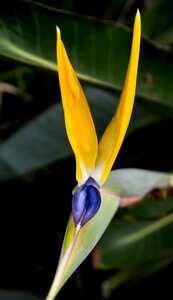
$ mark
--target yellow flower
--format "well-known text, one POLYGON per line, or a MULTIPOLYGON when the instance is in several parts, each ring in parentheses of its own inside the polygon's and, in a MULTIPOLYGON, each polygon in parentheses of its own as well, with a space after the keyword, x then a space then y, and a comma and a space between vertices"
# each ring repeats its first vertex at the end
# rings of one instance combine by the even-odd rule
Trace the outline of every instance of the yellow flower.
POLYGON ((75 73, 67 55, 64 45, 61 39, 60 29, 57 26, 57 53, 58 71, 66 129, 68 138, 76 158, 76 177, 78 184, 78 188, 74 195, 73 200, 72 207, 75 225, 83 226, 90 218, 92 218, 99 208, 100 203, 99 188, 104 183, 108 176, 122 144, 129 124, 134 102, 136 87, 137 75, 139 56, 141 30, 140 13, 137 11, 134 24, 132 45, 130 58, 127 71, 123 89, 119 101, 118 106, 99 143, 97 137, 95 127, 85 95, 75 73))

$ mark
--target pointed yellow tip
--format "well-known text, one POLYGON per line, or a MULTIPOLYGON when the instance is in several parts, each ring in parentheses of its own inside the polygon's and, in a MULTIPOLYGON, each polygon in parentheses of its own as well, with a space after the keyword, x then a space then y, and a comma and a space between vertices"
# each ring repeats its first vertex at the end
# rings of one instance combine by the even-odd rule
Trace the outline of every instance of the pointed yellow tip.
POLYGON ((57 25, 56 28, 56 30, 58 38, 61 38, 61 34, 60 29, 57 25))
POLYGON ((135 23, 138 23, 140 26, 141 20, 141 18, 139 9, 138 8, 136 14, 135 19, 135 23))
POLYGON ((140 17, 140 10, 138 9, 137 8, 136 17, 140 17))
MULTIPOLYGON (((136 50, 139 46, 140 49, 140 45, 141 29, 141 18, 139 9, 138 8, 136 14, 135 19, 133 31, 134 39, 135 40, 134 44, 136 44, 136 50)), ((138 50, 137 51, 138 53, 138 50)))

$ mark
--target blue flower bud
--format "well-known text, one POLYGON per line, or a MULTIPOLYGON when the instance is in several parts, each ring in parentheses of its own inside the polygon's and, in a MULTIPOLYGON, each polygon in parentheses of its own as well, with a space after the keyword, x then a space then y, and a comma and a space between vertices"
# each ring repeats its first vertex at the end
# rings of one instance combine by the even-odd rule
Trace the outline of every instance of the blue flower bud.
POLYGON ((86 224, 97 212, 100 206, 101 202, 101 198, 99 190, 99 186, 96 181, 92 178, 90 177, 88 180, 75 191, 72 201, 72 210, 75 226, 80 225, 78 226, 82 226, 86 224))

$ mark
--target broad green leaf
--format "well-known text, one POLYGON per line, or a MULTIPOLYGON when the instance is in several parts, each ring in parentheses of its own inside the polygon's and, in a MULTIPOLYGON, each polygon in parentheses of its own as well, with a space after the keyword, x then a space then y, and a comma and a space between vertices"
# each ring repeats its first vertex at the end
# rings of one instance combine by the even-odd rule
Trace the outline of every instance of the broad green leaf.
POLYGON ((46 300, 53 300, 61 288, 67 280, 75 270, 92 250, 104 232, 110 222, 116 211, 118 206, 118 197, 115 199, 108 195, 105 195, 103 191, 103 193, 101 193, 102 199, 101 207, 96 215, 78 231, 75 229, 73 221, 72 216, 70 216, 64 241, 61 254, 59 263, 54 279, 53 283, 46 300))
POLYGON ((112 268, 121 269, 129 269, 139 265, 148 264, 158 260, 162 258, 167 258, 172 255, 173 245, 173 235, 172 231, 173 219, 173 212, 158 219, 152 221, 134 220, 120 220, 116 219, 112 222, 104 236, 100 242, 98 247, 101 259, 97 266, 97 267, 105 269, 114 269, 112 268))
POLYGON ((21 291, 6 290, 2 290, 1 288, 0 293, 0 299, 3 300, 42 300, 44 299, 40 297, 33 294, 21 291))
POLYGON ((157 43, 159 43, 163 45, 168 45, 167 48, 172 50, 172 46, 173 34, 173 26, 171 26, 161 34, 159 36, 157 39, 157 43))
MULTIPOLYGON (((116 2, 112 1, 106 1, 100 2, 100 0, 95 0, 94 4, 93 6, 93 2, 88 1, 84 1, 81 6, 81 1, 79 0, 66 0, 62 1, 52 0, 38 0, 37 2, 56 8, 69 11, 72 11, 82 15, 95 16, 97 16, 97 18, 104 18, 109 19, 112 17, 114 21, 115 21, 123 9, 124 0, 116 0, 116 2)), ((32 0, 28 0, 28 2, 32 2, 32 0)))
MULTIPOLYGON (((134 284, 152 275, 173 262, 172 252, 173 248, 172 237, 173 213, 168 215, 157 220, 145 222, 143 221, 139 221, 117 220, 116 224, 112 222, 108 230, 98 246, 96 255, 98 258, 98 251, 101 256, 101 260, 99 264, 97 258, 96 261, 95 267, 100 269, 116 269, 115 274, 105 280, 102 286, 102 292, 106 299, 113 291, 123 285, 133 282, 134 284), (114 242, 110 251, 109 244, 117 238, 117 247, 114 242), (119 245, 125 241, 129 240, 126 245, 119 245), (110 240, 106 239, 109 235, 110 240), (106 251, 102 250, 106 248, 106 251), (135 242, 135 237, 137 238, 135 242)), ((93 257, 94 259, 94 252, 93 257)))
MULTIPOLYGON (((122 87, 130 53, 131 39, 131 33, 129 29, 123 26, 109 22, 96 20, 91 18, 84 17, 71 13, 63 12, 41 4, 27 3, 27 1, 12 1, 10 8, 4 4, 0 13, 0 33, 1 37, 0 44, 0 52, 1 56, 20 61, 56 72, 57 69, 55 56, 56 48, 56 37, 55 26, 57 25, 61 30, 63 40, 70 58, 80 79, 98 86, 115 90, 120 91, 122 87)), ((173 91, 170 82, 173 66, 173 53, 155 46, 146 39, 142 38, 137 91, 138 99, 143 105, 168 116, 172 119, 172 107, 173 91)))
POLYGON ((102 294, 104 299, 108 299, 112 293, 114 291, 118 288, 129 285, 132 282, 133 286, 137 284, 139 282, 145 279, 164 268, 170 264, 173 260, 171 256, 168 258, 164 259, 160 259, 149 264, 145 264, 139 268, 138 265, 136 268, 132 269, 120 270, 122 271, 117 272, 109 278, 104 281, 103 282, 101 288, 102 294))
MULTIPOLYGON (((40 169, 72 154, 66 135, 62 107, 60 103, 53 105, 45 111, 31 120, 7 139, 0 147, 0 180, 4 180, 23 175, 40 169)), ((96 125, 99 136, 101 135, 112 115, 112 112, 115 108, 118 98, 107 92, 102 91, 97 88, 86 87, 85 89, 87 97, 89 101, 96 125), (105 101, 109 102, 109 104, 105 110, 105 101)), ((156 120, 155 116, 151 116, 152 120, 156 120)))
MULTIPOLYGON (((26 175, 27 173, 36 171, 49 165, 72 154, 66 135, 64 127, 64 121, 62 108, 60 103, 53 105, 45 111, 31 120, 7 139, 0 147, 0 180, 6 180, 18 176, 26 175)), ((91 109, 96 126, 97 132, 99 137, 101 136, 108 123, 112 116, 112 115, 119 98, 106 91, 93 87, 85 86, 85 90, 91 109), (108 105, 105 108, 105 101, 108 105)), ((132 133, 133 131, 142 127, 153 123, 159 120, 159 116, 149 112, 142 107, 137 103, 133 113, 131 124, 128 130, 128 134, 132 133), (141 116, 138 122, 139 116, 141 116)))
MULTIPOLYGON (((53 283, 46 300, 53 300, 66 281, 87 256, 93 249, 101 237, 115 213, 122 198, 127 198, 138 195, 138 202, 147 193, 154 188, 167 188, 172 187, 172 174, 142 170, 130 170, 121 170, 113 171, 101 190, 101 196, 102 198, 101 207, 96 215, 82 228, 74 227, 73 217, 70 216, 63 244, 58 267, 55 275, 53 283), (117 171, 119 176, 115 176, 117 171)), ((96 265, 100 268, 125 268, 133 266, 134 263, 139 264, 140 262, 145 263, 143 259, 143 250, 144 244, 152 235, 151 243, 151 247, 145 249, 145 259, 151 261, 152 254, 161 254, 154 247, 154 243, 159 242, 159 230, 163 231, 163 235, 169 229, 170 238, 172 238, 172 233, 169 227, 173 220, 173 212, 171 214, 155 221, 143 221, 139 222, 135 220, 131 220, 124 222, 115 218, 110 225, 105 236, 99 244, 100 260, 96 265)), ((164 248, 171 243, 166 239, 164 248)), ((157 256, 154 258, 157 260, 157 256)))
POLYGON ((68 143, 65 131, 64 124, 62 109, 61 105, 59 103, 58 105, 54 105, 36 117, 20 129, 10 137, 8 139, 5 143, 1 145, 0 150, 0 179, 4 180, 18 176, 20 176, 32 171, 32 172, 48 165, 71 154, 71 150, 68 143))
POLYGON ((143 26, 143 33, 150 37, 153 41, 155 41, 159 44, 163 45, 169 49, 170 48, 171 49, 172 40, 173 36, 172 15, 172 11, 173 7, 172 1, 168 0, 163 1, 161 0, 152 0, 151 2, 150 0, 150 5, 145 7, 142 14, 143 26), (162 20, 160 23, 160 15, 162 20))
POLYGON ((136 219, 142 219, 149 220, 164 216, 166 214, 167 214, 173 210, 173 199, 170 195, 169 197, 169 193, 170 192, 165 189, 156 189, 148 195, 146 195, 143 199, 143 201, 136 202, 134 206, 130 205, 125 207, 124 206, 122 210, 119 211, 124 215, 128 215, 127 216, 131 215, 136 219))
MULTIPOLYGON (((108 123, 112 117, 118 102, 118 96, 116 93, 99 88, 87 85, 84 85, 84 90, 91 108, 91 110, 96 128, 97 134, 100 139, 108 123)), ((153 124, 159 121, 162 117, 158 114, 149 110, 141 105, 140 103, 136 102, 133 109, 132 116, 127 132, 127 136, 136 130, 153 124)))
POLYGON ((123 206, 123 199, 129 198, 135 196, 141 198, 145 196, 148 192, 156 188, 165 188, 173 185, 173 174, 170 173, 146 170, 140 169, 130 168, 128 169, 123 169, 115 170, 111 172, 108 179, 103 186, 104 190, 108 192, 110 192, 121 197, 122 204, 123 206))
POLYGON ((112 171, 108 180, 104 187, 107 193, 116 194, 120 195, 120 205, 130 204, 132 199, 136 195, 138 201, 143 199, 143 201, 129 207, 117 210, 118 212, 98 244, 96 250, 96 259, 93 251, 93 263, 96 268, 103 269, 116 269, 116 274, 105 281, 103 285, 103 293, 108 296, 112 290, 132 280, 136 281, 159 270, 173 261, 172 255, 173 245, 173 235, 172 231, 173 221, 173 198, 171 197, 173 188, 173 174, 136 169, 123 169, 121 170, 112 171), (144 198, 153 190, 157 191, 157 195, 154 199, 154 192, 152 197, 144 198), (159 189, 161 194, 168 198, 159 199, 159 189), (98 260, 98 252, 100 260, 98 260))
POLYGON ((124 0, 118 0, 116 1, 108 1, 106 4, 106 8, 104 10, 103 17, 107 19, 118 20, 115 18, 119 18, 118 19, 122 17, 123 11, 124 10, 125 13, 124 7, 125 9, 125 5, 126 5, 124 0))

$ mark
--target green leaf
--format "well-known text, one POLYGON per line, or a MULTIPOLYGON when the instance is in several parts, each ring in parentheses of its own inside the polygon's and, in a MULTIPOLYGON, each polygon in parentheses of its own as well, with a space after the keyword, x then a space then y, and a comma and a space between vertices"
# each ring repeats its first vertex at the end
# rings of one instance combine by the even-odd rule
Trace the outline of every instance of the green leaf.
MULTIPOLYGON (((126 70, 130 53, 131 41, 131 31, 126 27, 106 21, 99 21, 93 18, 81 17, 75 14, 56 10, 50 7, 34 3, 30 4, 25 1, 13 1, 9 7, 4 5, 1 9, 0 16, 0 33, 1 37, 0 46, 0 55, 23 62, 55 72, 57 71, 56 62, 56 38, 55 25, 59 26, 62 32, 62 38, 64 42, 71 60, 80 79, 99 86, 103 88, 109 88, 120 92, 123 84, 126 70)), ((141 48, 137 91, 138 99, 142 104, 155 112, 156 108, 161 114, 165 114, 172 119, 173 95, 172 86, 169 84, 172 73, 173 65, 173 54, 152 44, 147 39, 142 39, 141 48)))
POLYGON ((123 169, 121 170, 112 171, 108 180, 103 187, 105 192, 114 195, 120 195, 120 205, 127 205, 133 203, 132 199, 136 197, 137 204, 118 210, 118 212, 98 244, 96 250, 96 257, 93 251, 93 264, 95 268, 102 269, 116 269, 116 274, 106 280, 103 285, 103 293, 107 298, 112 291, 121 285, 131 281, 136 281, 152 274, 172 262, 173 238, 172 228, 173 222, 173 198, 171 197, 173 188, 173 174, 136 169, 123 169), (149 198, 148 194, 154 190, 157 191, 157 195, 153 193, 149 198), (159 199, 159 189, 161 197, 163 195, 164 199, 159 199), (100 258, 98 261, 98 253, 100 258))
POLYGON ((103 187, 105 191, 110 192, 121 197, 122 200, 128 198, 135 196, 141 198, 142 198, 150 191, 156 188, 163 188, 168 187, 172 185, 173 178, 173 174, 172 174, 161 172, 147 170, 128 168, 130 169, 123 169, 115 170, 111 172, 108 179, 105 183, 103 187))
POLYGON ((72 216, 70 216, 62 249, 59 263, 54 279, 53 283, 46 300, 53 300, 61 288, 67 280, 75 270, 92 250, 104 232, 110 222, 116 211, 118 206, 118 198, 114 200, 111 196, 101 193, 102 199, 101 207, 95 216, 79 230, 77 228, 75 229, 73 221, 72 216))
POLYGON ((8 290, 2 290, 1 288, 0 293, 0 299, 3 300, 25 300, 23 299, 28 300, 42 300, 44 299, 40 297, 30 293, 18 291, 8 290))
POLYGON ((164 46, 171 49, 172 40, 173 36, 172 17, 172 1, 168 0, 163 1, 161 0, 153 0, 155 1, 150 1, 150 5, 143 10, 142 17, 143 29, 143 33, 149 36, 151 39, 164 46), (162 17, 162 22, 160 22, 160 14, 162 17))
MULTIPOLYGON (((109 91, 100 88, 87 85, 84 85, 84 90, 90 106, 94 121, 96 127, 97 135, 100 139, 105 129, 109 122, 112 117, 118 103, 118 95, 109 91)), ((136 102, 132 114, 132 116, 127 133, 127 135, 132 134, 136 130, 153 124, 159 121, 162 117, 158 114, 147 109, 140 104, 141 103, 136 102)))
MULTIPOLYGON (((0 180, 6 180, 17 176, 21 176, 40 169, 72 154, 66 135, 62 108, 61 103, 52 106, 31 120, 12 135, 2 144, 0 146, 0 180)), ((86 94, 88 98, 97 128, 100 137, 112 115, 112 112, 115 108, 118 98, 107 92, 101 91, 97 88, 85 87, 86 94), (106 109, 104 109, 105 105, 105 101, 110 102, 106 109)))
POLYGON ((131 283, 134 285, 157 272, 165 267, 170 264, 173 260, 171 256, 169 257, 171 258, 161 259, 160 259, 149 264, 145 264, 142 266, 132 269, 127 269, 116 272, 116 274, 105 280, 102 284, 101 289, 103 297, 103 298, 108 299, 113 291, 122 286, 126 286, 131 283))
POLYGON ((173 217, 173 213, 171 213, 157 220, 152 221, 122 220, 117 219, 112 222, 108 230, 102 239, 99 244, 99 252, 101 256, 101 259, 97 266, 98 268, 109 269, 117 268, 120 269, 129 269, 139 265, 148 264, 160 259, 170 257, 173 249, 173 236, 172 231, 173 217))
MULTIPOLYGON (((0 180, 6 180, 15 177, 24 175, 30 172, 34 172, 51 164, 72 154, 66 135, 64 124, 64 118, 61 103, 50 106, 46 111, 45 111, 31 120, 17 131, 0 146, 0 180)), ((91 109, 96 126, 98 135, 100 138, 102 134, 112 116, 112 112, 114 111, 119 98, 106 91, 96 88, 88 86, 84 86, 85 90, 91 109), (105 108, 105 101, 108 104, 105 108)), ((137 103, 133 113, 131 124, 128 130, 128 134, 132 133, 135 130, 152 123, 156 122, 160 118, 156 115, 148 112, 137 103), (137 123, 136 121, 142 113, 142 115, 137 123)))
MULTIPOLYGON (((172 253, 173 249, 172 235, 173 213, 154 221, 142 221, 130 220, 132 221, 124 220, 118 220, 112 222, 107 232, 106 232, 98 246, 96 253, 97 258, 99 252, 101 259, 99 263, 96 257, 94 266, 100 269, 116 269, 115 274, 105 280, 102 287, 102 292, 105 297, 109 297, 110 293, 121 286, 131 282, 134 284, 140 281, 158 271, 173 262, 172 253), (115 239, 117 243, 115 247, 115 239)), ((95 256, 93 252, 93 261, 95 256)))
MULTIPOLYGON (((46 300, 53 300, 66 281, 87 256, 93 249, 106 229, 115 213, 122 198, 134 196, 138 195, 138 200, 155 187, 160 188, 172 186, 172 175, 159 172, 154 172, 143 170, 130 170, 121 170, 113 171, 108 180, 101 189, 101 196, 102 198, 101 207, 96 215, 87 223, 82 228, 74 227, 73 217, 70 216, 63 244, 58 267, 54 279, 53 283, 46 300), (145 178, 145 184, 143 181, 145 178), (128 189, 129 193, 127 194, 128 189)), ((151 242, 152 244, 145 253, 146 259, 151 260, 151 254, 158 254, 155 250, 154 243, 158 241, 159 230, 167 231, 173 220, 173 213, 153 223, 150 221, 143 221, 139 222, 135 220, 131 220, 126 223, 115 219, 109 227, 105 236, 99 244, 99 250, 101 255, 101 259, 99 263, 97 261, 97 267, 102 268, 108 268, 119 267, 126 268, 131 267, 134 263, 145 262, 143 259, 143 248, 147 239, 152 236, 151 242)), ((166 245, 170 244, 168 239, 166 245)), ((173 235, 170 229, 169 234, 173 235)))
POLYGON ((52 105, 49 109, 39 115, 32 120, 21 128, 9 138, 5 143, 1 145, 0 150, 0 179, 4 180, 23 175, 29 172, 37 170, 50 164, 71 154, 71 150, 66 136, 64 125, 64 121, 63 117, 62 108, 60 104, 56 105, 52 105))

